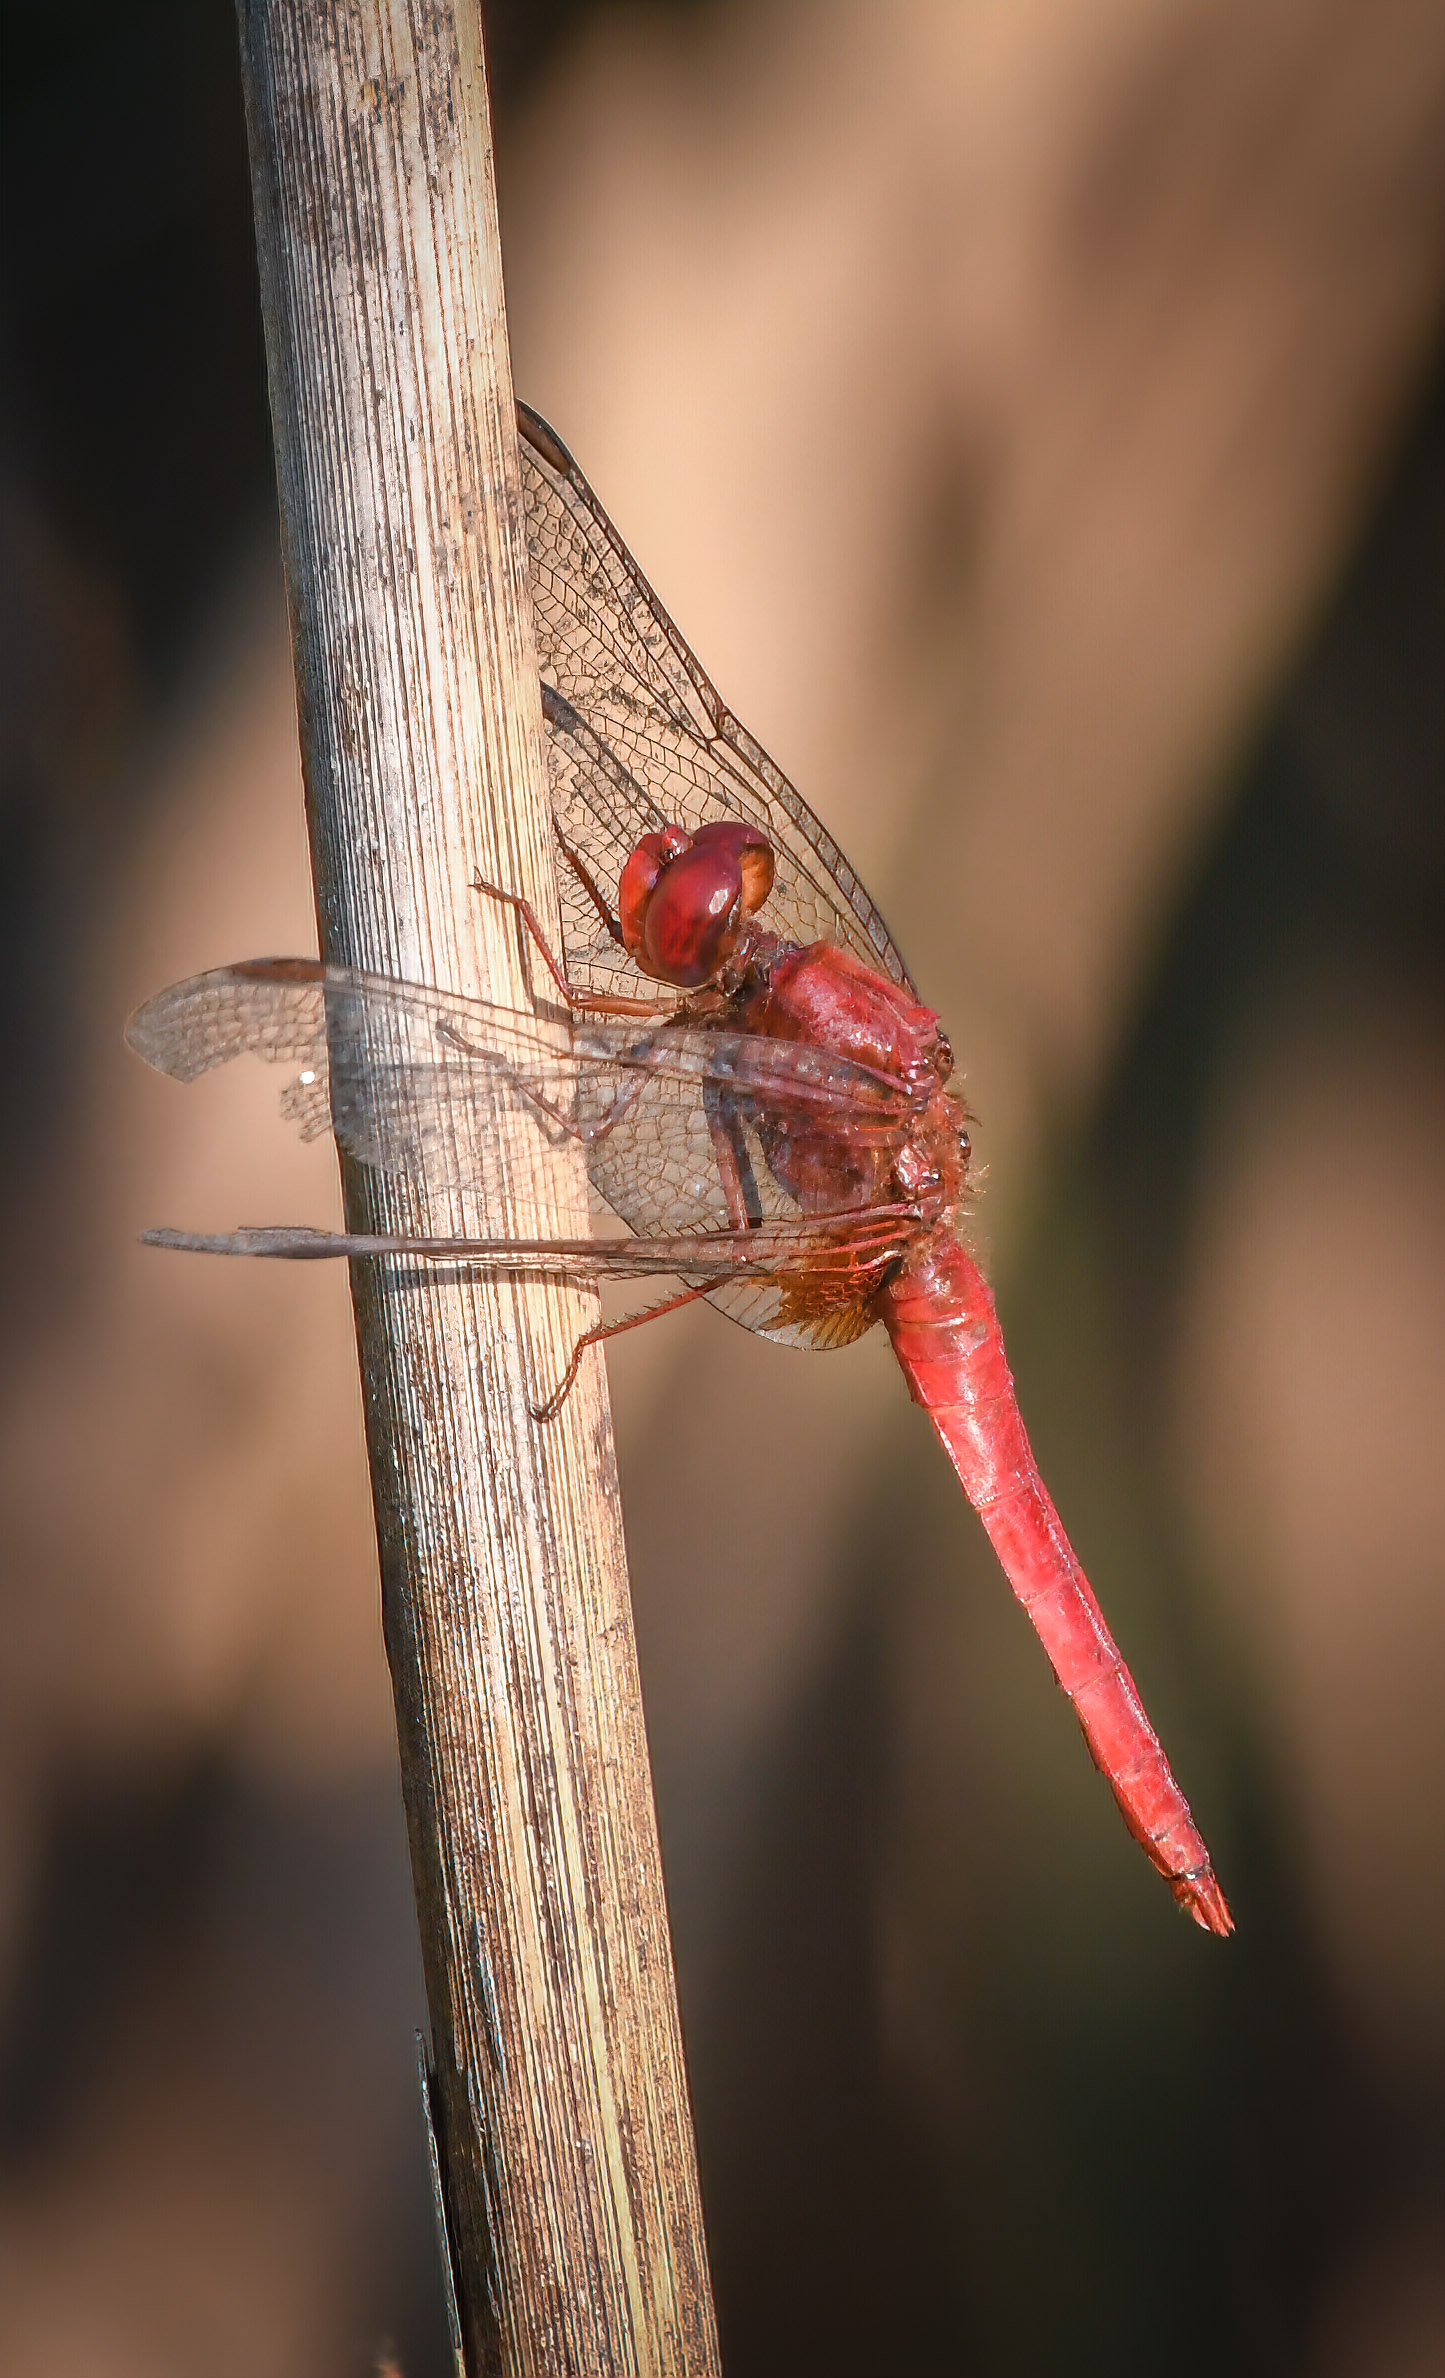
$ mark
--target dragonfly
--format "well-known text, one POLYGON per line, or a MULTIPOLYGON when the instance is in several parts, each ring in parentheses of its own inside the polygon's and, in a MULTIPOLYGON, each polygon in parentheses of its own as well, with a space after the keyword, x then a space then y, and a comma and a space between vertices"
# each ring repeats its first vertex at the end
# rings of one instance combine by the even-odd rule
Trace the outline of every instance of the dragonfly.
POLYGON ((990 1288, 968 1245, 973 1121, 953 1082, 953 1055, 938 1016, 923 1003, 875 904, 816 814, 725 704, 635 562, 566 447, 538 413, 517 407, 527 544, 555 827, 562 938, 556 951, 524 897, 476 877, 476 895, 509 904, 544 965, 550 986, 529 1013, 363 971, 300 958, 256 959, 218 968, 159 991, 128 1022, 130 1046, 158 1070, 187 1082, 244 1053, 288 1069, 281 1108, 307 1138, 329 1131, 351 1156, 389 1176, 461 1189, 485 1217, 508 1213, 507 1149, 519 1130, 583 1146, 592 1187, 626 1232, 578 1239, 330 1232, 275 1225, 214 1234, 165 1229, 144 1234, 169 1249, 276 1258, 399 1259, 586 1281, 672 1279, 675 1294, 585 1333, 538 1419, 555 1414, 589 1348, 621 1329, 699 1299, 776 1343, 837 1349, 880 1325, 996 1551, 1130 1831, 1195 1922, 1222 1937, 1234 1924, 1203 1839, 1039 1472, 1023 1423, 990 1288))

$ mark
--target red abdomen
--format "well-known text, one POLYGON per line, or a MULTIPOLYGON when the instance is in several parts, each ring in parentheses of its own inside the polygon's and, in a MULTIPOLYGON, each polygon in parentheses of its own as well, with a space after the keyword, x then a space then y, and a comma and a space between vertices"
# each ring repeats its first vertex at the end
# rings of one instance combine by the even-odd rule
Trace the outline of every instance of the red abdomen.
POLYGON ((1219 1935, 1234 1928, 1209 1855, 1038 1471, 1021 1419, 990 1289, 961 1243, 941 1234, 925 1241, 883 1291, 878 1306, 915 1401, 925 1408, 1072 1705, 1095 1762, 1107 1778, 1128 1827, 1197 1922, 1219 1935))

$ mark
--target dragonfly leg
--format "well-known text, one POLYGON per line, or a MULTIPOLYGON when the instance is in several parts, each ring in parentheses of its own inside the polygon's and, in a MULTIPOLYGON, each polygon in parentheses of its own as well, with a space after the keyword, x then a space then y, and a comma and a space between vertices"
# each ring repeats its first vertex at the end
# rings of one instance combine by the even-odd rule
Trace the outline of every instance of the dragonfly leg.
POLYGON ((563 855, 591 901, 609 935, 619 947, 626 947, 619 914, 609 904, 581 855, 567 839, 554 818, 554 832, 563 855))
POLYGON ((575 1382, 583 1358, 588 1349, 711 1294, 720 1283, 714 1282, 688 1289, 641 1312, 613 1323, 598 1325, 582 1334, 577 1340, 562 1380, 545 1402, 531 1407, 532 1418, 539 1423, 549 1422, 559 1414, 575 1382))
MULTIPOLYGON (((511 1066, 497 1069, 521 1098, 564 1133, 590 1148, 603 1141, 631 1110, 646 1087, 654 1068, 643 1062, 637 1077, 618 1092, 606 1114, 599 1121, 578 1123, 511 1066)), ((448 1017, 436 1023, 437 1038, 464 1054, 475 1055, 483 1053, 461 1033, 448 1017)))
POLYGON ((618 1092, 605 1117, 595 1124, 582 1126, 580 1135, 587 1147, 592 1148, 601 1144, 634 1107, 647 1085, 650 1075, 649 1070, 642 1070, 636 1079, 618 1092))
POLYGON ((715 1084, 705 1084, 703 1096, 704 1111, 730 1226, 739 1231, 759 1226, 763 1217, 756 1180, 743 1138, 735 1097, 715 1084))
POLYGON ((488 882, 476 870, 472 879, 472 889, 482 896, 492 898, 512 908, 521 919, 566 1005, 575 1011, 648 1017, 663 1013, 663 1002, 602 994, 571 984, 547 939, 535 910, 526 896, 488 882))
POLYGON ((599 1126, 577 1122, 540 1091, 514 1074, 511 1082, 520 1097, 568 1137, 573 1138, 589 1148, 608 1133, 618 1118, 615 1107, 625 1098, 635 1099, 637 1092, 629 1087, 629 1092, 619 1094, 619 1099, 599 1126))

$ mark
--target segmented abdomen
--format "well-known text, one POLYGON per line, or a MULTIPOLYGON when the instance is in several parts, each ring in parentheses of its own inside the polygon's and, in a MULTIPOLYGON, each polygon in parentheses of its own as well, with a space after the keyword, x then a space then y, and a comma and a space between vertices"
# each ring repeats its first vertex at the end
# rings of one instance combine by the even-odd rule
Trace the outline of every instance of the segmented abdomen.
POLYGON ((1205 1929, 1226 1935, 1234 1926, 1202 1839, 1038 1471, 1021 1418, 990 1288, 959 1241, 943 1234, 925 1241, 883 1291, 878 1306, 915 1401, 925 1408, 1078 1717, 1092 1757, 1108 1781, 1126 1823, 1182 1904, 1205 1929))

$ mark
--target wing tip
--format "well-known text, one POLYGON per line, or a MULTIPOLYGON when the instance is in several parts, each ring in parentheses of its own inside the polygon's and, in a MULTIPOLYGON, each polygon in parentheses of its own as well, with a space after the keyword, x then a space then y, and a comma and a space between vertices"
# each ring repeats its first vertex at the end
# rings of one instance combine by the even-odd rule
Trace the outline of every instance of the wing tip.
POLYGON ((355 1252, 386 1252, 387 1246, 370 1247, 346 1235, 303 1225, 252 1225, 227 1233, 203 1233, 162 1226, 145 1229, 140 1235, 141 1244, 169 1251, 229 1256, 299 1260, 327 1259, 355 1252))
POLYGON ((125 1046, 155 1071, 182 1082, 194 1080, 206 1066, 196 1063, 184 1043, 176 1040, 171 1012, 171 995, 168 990, 155 994, 132 1012, 122 1029, 125 1046))
POLYGON ((574 474, 576 466, 570 452, 548 422, 533 408, 518 397, 516 401, 517 426, 522 439, 554 470, 565 477, 574 474))

